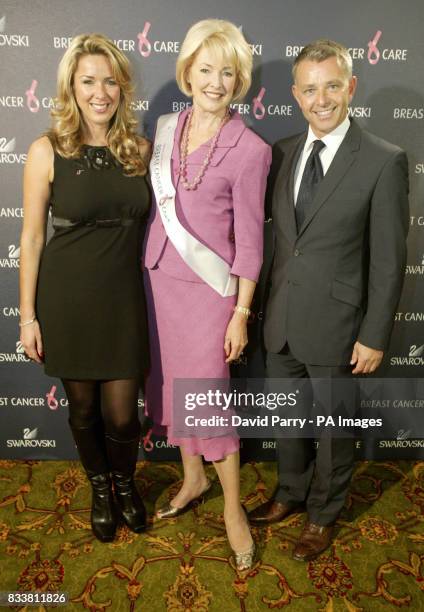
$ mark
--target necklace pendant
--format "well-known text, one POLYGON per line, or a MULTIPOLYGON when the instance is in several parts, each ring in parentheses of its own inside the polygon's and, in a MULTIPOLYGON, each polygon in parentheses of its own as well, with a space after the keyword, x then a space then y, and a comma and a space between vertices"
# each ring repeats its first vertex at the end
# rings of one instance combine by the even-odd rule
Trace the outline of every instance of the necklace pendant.
POLYGON ((230 119, 228 108, 215 135, 212 140, 207 153, 202 163, 199 171, 195 177, 191 182, 187 180, 187 168, 188 148, 189 136, 193 114, 193 108, 191 108, 184 127, 180 149, 180 175, 182 179, 182 184, 185 190, 196 190, 198 185, 202 182, 203 177, 209 166, 214 154, 221 131, 226 122, 230 119))

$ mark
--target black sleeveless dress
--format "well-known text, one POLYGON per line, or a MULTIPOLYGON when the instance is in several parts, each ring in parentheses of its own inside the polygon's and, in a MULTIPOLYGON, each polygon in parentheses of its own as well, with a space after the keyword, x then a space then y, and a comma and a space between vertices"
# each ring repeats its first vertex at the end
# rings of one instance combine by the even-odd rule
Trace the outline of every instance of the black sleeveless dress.
POLYGON ((141 248, 150 202, 150 193, 144 176, 130 177, 124 175, 122 167, 113 157, 107 147, 93 147, 85 146, 80 160, 65 159, 55 154, 53 183, 51 193, 52 220, 55 231, 42 254, 37 291, 36 309, 42 332, 45 357, 45 371, 47 375, 73 380, 141 378, 148 366, 148 347, 145 303, 140 262, 141 248))

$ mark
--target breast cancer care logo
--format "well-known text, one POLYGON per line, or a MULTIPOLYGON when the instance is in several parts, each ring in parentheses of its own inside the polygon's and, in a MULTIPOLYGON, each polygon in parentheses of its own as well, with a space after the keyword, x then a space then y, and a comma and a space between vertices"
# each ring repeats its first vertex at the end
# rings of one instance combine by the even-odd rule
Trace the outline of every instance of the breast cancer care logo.
POLYGON ((152 46, 150 42, 147 37, 148 34, 151 27, 151 22, 146 21, 144 25, 143 31, 137 35, 138 41, 138 49, 141 55, 146 58, 150 56, 152 50, 152 46))
POLYGON ((55 396, 55 394, 57 390, 57 386, 53 385, 49 391, 50 392, 46 393, 47 404, 50 410, 57 410, 59 406, 59 403, 55 396))
POLYGON ((381 59, 384 61, 405 62, 408 58, 408 49, 402 48, 384 48, 380 52, 379 44, 383 34, 381 30, 377 30, 373 38, 367 43, 368 49, 367 56, 368 62, 372 65, 376 65, 381 59))
POLYGON ((257 120, 261 120, 265 117, 266 113, 266 109, 262 101, 263 101, 266 91, 265 87, 261 87, 261 88, 257 96, 253 98, 253 115, 257 120))
POLYGON ((382 34, 382 30, 377 30, 372 40, 368 42, 368 51, 367 58, 370 64, 373 65, 377 64, 380 59, 381 54, 377 46, 382 34))
POLYGON ((39 100, 35 94, 36 89, 38 84, 38 80, 32 80, 30 88, 25 92, 26 98, 26 102, 28 110, 33 113, 39 112, 40 104, 39 100))
POLYGON ((179 53, 180 47, 180 41, 170 40, 153 40, 152 43, 148 37, 152 24, 150 21, 145 21, 143 29, 137 36, 138 42, 138 50, 142 57, 147 58, 153 53, 175 54, 179 53))

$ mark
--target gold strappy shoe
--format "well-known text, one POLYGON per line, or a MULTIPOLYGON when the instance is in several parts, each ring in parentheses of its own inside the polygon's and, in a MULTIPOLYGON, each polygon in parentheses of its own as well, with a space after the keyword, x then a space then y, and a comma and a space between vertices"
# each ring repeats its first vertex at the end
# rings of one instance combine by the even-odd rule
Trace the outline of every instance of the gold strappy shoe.
POLYGON ((242 571, 250 569, 252 567, 255 560, 256 551, 256 547, 254 541, 251 547, 245 552, 238 552, 234 551, 234 556, 236 567, 238 571, 242 571))
POLYGON ((189 502, 181 508, 173 506, 169 502, 157 510, 155 516, 159 519, 174 518, 186 512, 194 506, 197 502, 203 501, 204 496, 210 489, 213 483, 208 479, 207 485, 200 495, 196 497, 189 502))
MULTIPOLYGON (((235 564, 238 571, 242 571, 250 569, 253 565, 255 561, 257 550, 254 540, 252 544, 249 549, 243 552, 237 552, 233 549, 235 564)), ((244 512, 246 519, 247 525, 250 526, 247 511, 244 505, 242 503, 242 508, 244 512)))

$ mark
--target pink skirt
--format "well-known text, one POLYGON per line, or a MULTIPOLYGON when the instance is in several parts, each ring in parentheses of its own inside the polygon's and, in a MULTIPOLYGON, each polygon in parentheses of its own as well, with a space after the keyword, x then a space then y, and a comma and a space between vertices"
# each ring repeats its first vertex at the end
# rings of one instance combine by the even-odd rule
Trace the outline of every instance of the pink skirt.
POLYGON ((173 379, 229 379, 229 366, 225 363, 224 336, 236 302, 236 296, 222 297, 206 284, 187 281, 172 277, 158 268, 143 271, 146 295, 150 345, 151 367, 146 385, 145 400, 145 412, 154 422, 153 433, 160 435, 167 435, 169 443, 180 446, 190 455, 203 455, 207 461, 218 461, 239 450, 239 438, 235 430, 228 435, 210 437, 174 438, 168 428, 171 428, 173 415, 173 379))

